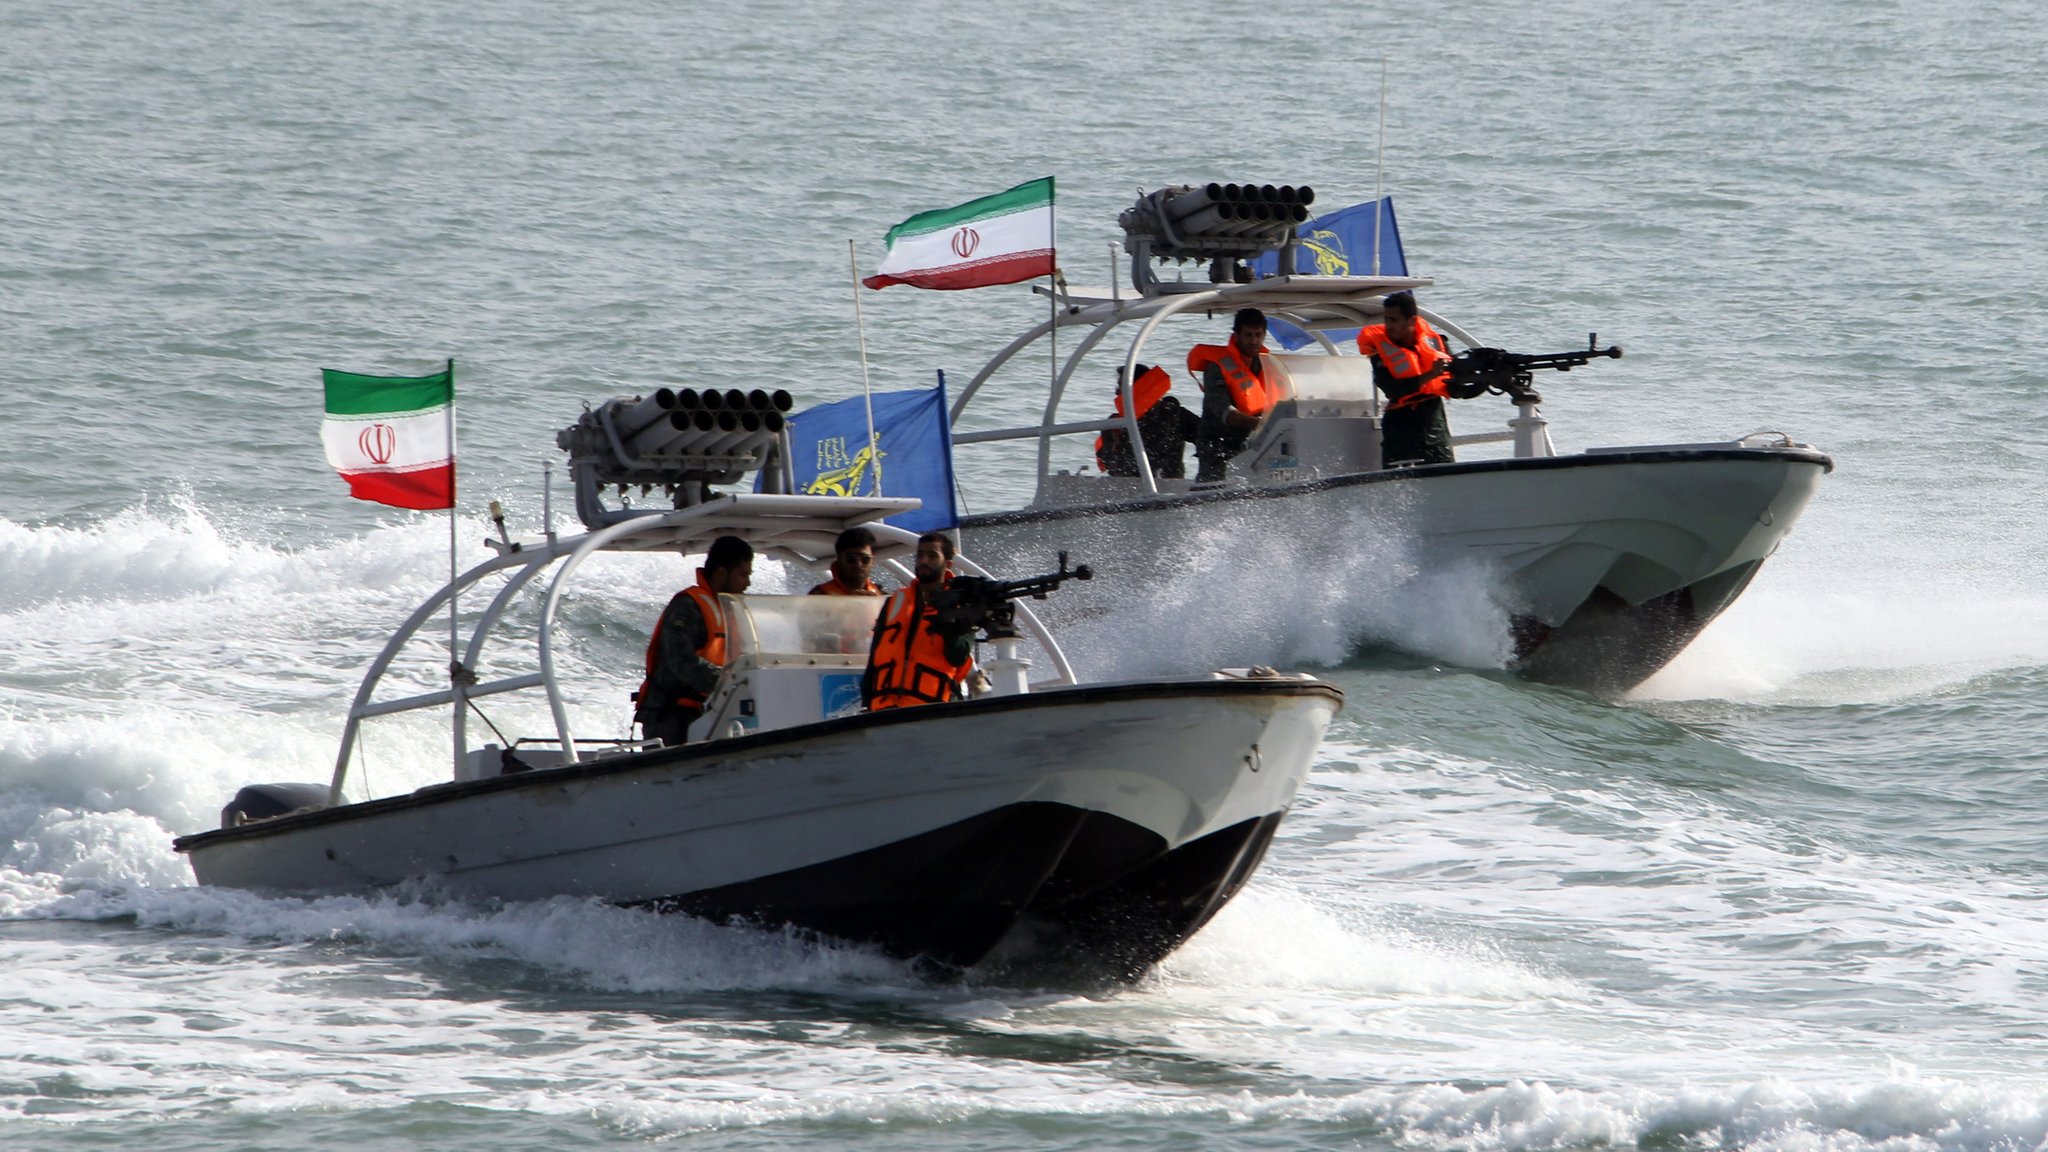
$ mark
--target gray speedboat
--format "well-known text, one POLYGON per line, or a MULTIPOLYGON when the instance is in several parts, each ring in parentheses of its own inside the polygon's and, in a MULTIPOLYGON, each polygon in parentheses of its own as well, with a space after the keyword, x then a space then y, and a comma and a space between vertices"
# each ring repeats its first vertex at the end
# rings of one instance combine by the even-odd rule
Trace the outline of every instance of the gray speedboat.
MULTIPOLYGON (((1475 562, 1489 571, 1511 613, 1515 666, 1538 678, 1604 691, 1625 691, 1663 667, 1740 594, 1789 532, 1832 463, 1826 454, 1774 431, 1694 443, 1600 447, 1559 455, 1539 405, 1508 388, 1498 429, 1456 436, 1458 463, 1390 467, 1381 455, 1381 406, 1368 361, 1330 333, 1379 322, 1386 294, 1433 285, 1431 278, 1298 273, 1250 279, 1241 260, 1280 249, 1279 268, 1293 268, 1294 213, 1268 212, 1265 230, 1227 212, 1213 225, 1224 186, 1153 191, 1123 216, 1133 289, 1056 286, 1049 316, 1003 347, 966 385, 952 406, 953 440, 959 446, 1035 440, 1038 480, 1028 504, 966 517, 962 539, 984 561, 1004 566, 1059 545, 1096 557, 1113 575, 1057 605, 1058 613, 1105 613, 1134 588, 1154 587, 1185 561, 1185 543, 1214 526, 1252 525, 1299 548, 1293 563, 1341 568, 1346 548, 1384 548, 1385 540, 1347 539, 1340 526, 1363 519, 1411 544, 1421 578, 1475 562), (1301 352, 1264 357, 1284 393, 1216 484, 1156 476, 1147 456, 1131 387, 1141 363, 1179 367, 1191 344, 1217 341, 1234 311, 1249 306, 1298 326, 1313 339, 1301 352), (1129 475, 1109 475, 1054 449, 1113 428, 1126 434, 1139 466, 1129 475), (994 390, 1045 396, 1039 423, 990 428, 973 405, 994 390), (1161 279, 1154 263, 1191 258, 1209 263, 1212 276, 1199 282, 1161 279), (1044 342, 1071 330, 1050 376, 1044 342), (1123 416, 1103 417, 1120 386, 1123 416)), ((1488 360, 1495 382, 1619 353, 1590 344, 1584 353, 1488 360)), ((1484 347, 1466 328, 1424 308, 1425 319, 1468 350, 1484 347)), ((1485 411, 1474 401, 1456 407, 1460 419, 1485 411)))
POLYGON ((866 523, 881 537, 880 558, 903 578, 915 536, 878 522, 917 501, 711 492, 705 484, 758 466, 775 430, 739 440, 717 429, 642 436, 620 461, 619 422, 637 406, 613 401, 564 433, 588 532, 511 542, 420 605, 373 660, 352 705, 330 783, 248 786, 225 808, 222 828, 177 839, 202 884, 301 894, 363 892, 423 881, 453 895, 517 900, 567 895, 806 929, 963 969, 999 957, 1005 965, 1078 977, 1136 978, 1201 927, 1251 876, 1302 781, 1342 694, 1317 678, 1255 669, 1112 683, 1082 683, 1028 604, 1003 600, 986 632, 990 690, 960 702, 862 713, 857 688, 878 600, 752 594, 722 597, 732 658, 688 744, 576 738, 556 673, 554 629, 583 561, 598 552, 699 552, 719 534, 743 535, 764 555, 821 568, 840 529, 866 523), (453 778, 406 794, 348 800, 350 763, 361 723, 383 714, 452 707, 453 778), (448 689, 386 700, 379 693, 384 674, 455 593, 503 581, 475 620, 448 689), (470 747, 465 721, 471 701, 521 690, 545 695, 553 726, 538 738, 470 747), (496 651, 508 608, 552 571, 543 600, 529 655, 496 651), (682 508, 642 510, 604 507, 600 489, 662 475, 682 508), (1033 681, 1034 654, 1049 674, 1033 681))

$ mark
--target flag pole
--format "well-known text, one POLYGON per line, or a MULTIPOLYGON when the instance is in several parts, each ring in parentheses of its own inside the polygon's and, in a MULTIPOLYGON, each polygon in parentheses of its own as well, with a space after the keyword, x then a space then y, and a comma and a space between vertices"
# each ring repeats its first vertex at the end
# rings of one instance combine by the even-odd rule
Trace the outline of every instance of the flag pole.
POLYGON ((1378 113, 1379 124, 1375 195, 1375 234, 1373 240, 1373 274, 1376 278, 1380 274, 1384 208, 1383 188, 1387 77, 1387 58, 1383 53, 1378 113))
POLYGON ((446 362, 446 373, 448 377, 449 413, 446 444, 450 469, 449 535, 449 626, 450 658, 449 669, 452 707, 453 780, 463 776, 466 751, 466 701, 462 693, 466 675, 460 659, 459 622, 457 603, 458 562, 457 557, 458 528, 456 502, 456 478, 454 382, 454 362, 451 356, 446 362))
MULTIPOLYGON (((1059 310, 1058 291, 1060 274, 1057 264, 1056 199, 1048 204, 1048 238, 1051 248, 1052 264, 1048 274, 1049 321, 1048 325, 1049 373, 1049 396, 1058 397, 1059 363, 1057 349, 1057 321, 1059 310)), ((1050 434, 1041 433, 1040 476, 1049 472, 1050 454, 1050 434)), ((1045 423, 1052 423, 1052 415, 1049 411, 1045 423)))
POLYGON ((1059 368, 1057 349, 1058 286, 1057 281, 1058 271, 1056 267, 1048 273, 1047 295, 1049 302, 1048 337, 1049 357, 1049 387, 1056 388, 1059 368))
POLYGON ((855 309, 866 413, 869 452, 874 473, 873 495, 882 496, 882 457, 876 437, 865 335, 864 318, 860 293, 861 286, 854 240, 849 238, 848 243, 850 268, 855 309))
POLYGON ((1050 370, 1049 385, 1056 389, 1058 376, 1057 333, 1059 270, 1057 264, 1057 224, 1056 201, 1048 205, 1049 230, 1048 236, 1052 251, 1052 265, 1048 274, 1048 298, 1050 303, 1048 339, 1050 358, 1050 370))

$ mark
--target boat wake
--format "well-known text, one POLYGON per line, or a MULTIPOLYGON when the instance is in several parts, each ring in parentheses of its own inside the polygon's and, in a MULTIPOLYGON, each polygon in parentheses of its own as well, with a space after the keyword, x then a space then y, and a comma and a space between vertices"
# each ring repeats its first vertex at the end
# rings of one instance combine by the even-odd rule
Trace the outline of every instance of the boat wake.
POLYGON ((1944 691, 1994 672, 2048 668, 2048 598, 1995 590, 1979 596, 1960 589, 1946 597, 1879 586, 1840 589, 1824 596, 1757 587, 1712 625, 1671 665, 1636 689, 1632 697, 1644 700, 1716 699, 1801 706, 1894 702, 1944 691))
POLYGON ((188 864, 170 849, 167 823, 196 819, 186 810, 219 795, 218 772, 193 780, 176 746, 166 752, 180 773, 157 776, 147 755, 113 756, 63 748, 25 759, 18 749, 0 750, 0 777, 10 801, 0 806, 0 922, 130 922, 140 927, 172 930, 187 940, 224 937, 240 946, 344 944, 361 959, 399 957, 464 964, 512 962, 577 986, 602 991, 657 993, 697 990, 850 988, 917 984, 914 967, 869 949, 822 941, 788 931, 716 924, 571 898, 499 903, 451 900, 427 886, 413 885, 374 895, 299 899, 193 886, 188 864))
POLYGON ((1063 625, 1069 655, 1094 674, 1121 678, 1196 668, 1260 665, 1338 667, 1362 645, 1390 647, 1465 667, 1503 669, 1512 656, 1509 616, 1498 574, 1476 563, 1436 568, 1422 580, 1416 542, 1390 519, 1353 509, 1312 539, 1297 537, 1289 523, 1242 508, 1227 518, 1213 521, 1181 539, 1173 569, 1137 596, 1063 625))
MULTIPOLYGON (((1329 993, 1410 1003, 1451 1000, 1463 1002, 1591 999, 1591 993, 1568 978, 1537 972, 1475 941, 1459 944, 1422 938, 1389 924, 1357 924, 1281 879, 1250 890, 1180 952, 1163 963, 1154 986, 1187 1010, 1199 999, 1224 1012, 1230 1004, 1260 1003, 1261 1011, 1284 1016, 1287 992, 1306 993, 1317 999, 1329 993)), ((1328 1014, 1328 1003, 1316 1003, 1305 1018, 1328 1014)))

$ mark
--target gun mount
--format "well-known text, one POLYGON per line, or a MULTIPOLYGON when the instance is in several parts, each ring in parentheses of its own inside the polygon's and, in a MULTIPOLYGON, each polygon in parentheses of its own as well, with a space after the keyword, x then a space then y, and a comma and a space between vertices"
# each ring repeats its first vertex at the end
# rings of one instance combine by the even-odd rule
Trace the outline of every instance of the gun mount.
POLYGON ((557 445, 568 452, 578 514, 586 526, 594 530, 627 518, 668 509, 606 508, 601 500, 605 489, 615 487, 621 500, 636 484, 644 496, 659 488, 677 509, 707 500, 709 485, 734 483, 751 471, 767 470, 770 491, 787 491, 782 463, 787 460, 786 414, 794 405, 788 391, 661 388, 645 396, 615 398, 586 409, 576 423, 557 432, 557 445))
POLYGON ((1209 183, 1201 186, 1179 185, 1141 194, 1136 203, 1118 217, 1125 234, 1124 248, 1132 257, 1133 286, 1143 295, 1154 295, 1163 290, 1152 266, 1154 260, 1209 260, 1209 283, 1250 282, 1251 274, 1241 261, 1294 244, 1297 226, 1306 221, 1315 193, 1309 186, 1209 183))

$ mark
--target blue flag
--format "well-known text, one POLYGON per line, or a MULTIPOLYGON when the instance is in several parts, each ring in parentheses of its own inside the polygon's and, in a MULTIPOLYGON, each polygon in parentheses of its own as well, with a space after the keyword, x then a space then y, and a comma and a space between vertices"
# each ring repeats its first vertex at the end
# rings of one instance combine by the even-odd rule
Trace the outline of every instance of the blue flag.
MULTIPOLYGON (((1310 220, 1297 228, 1300 241, 1294 272, 1301 274, 1368 276, 1408 276, 1408 272, 1390 196, 1356 205, 1310 220), (1377 269, 1375 269, 1375 223, 1378 237, 1377 269)), ((1268 326, 1274 338, 1291 351, 1310 343, 1313 338, 1300 327, 1278 319, 1271 319, 1268 326)), ((1267 253, 1250 264, 1255 276, 1276 275, 1279 253, 1267 253)), ((1357 329, 1325 333, 1340 344, 1355 337, 1357 329)))
POLYGON ((915 532, 958 527, 950 428, 943 380, 936 388, 872 394, 875 444, 868 444, 867 400, 859 396, 805 410, 790 418, 789 430, 794 488, 797 493, 845 496, 919 497, 923 507, 888 519, 894 526, 915 532))

